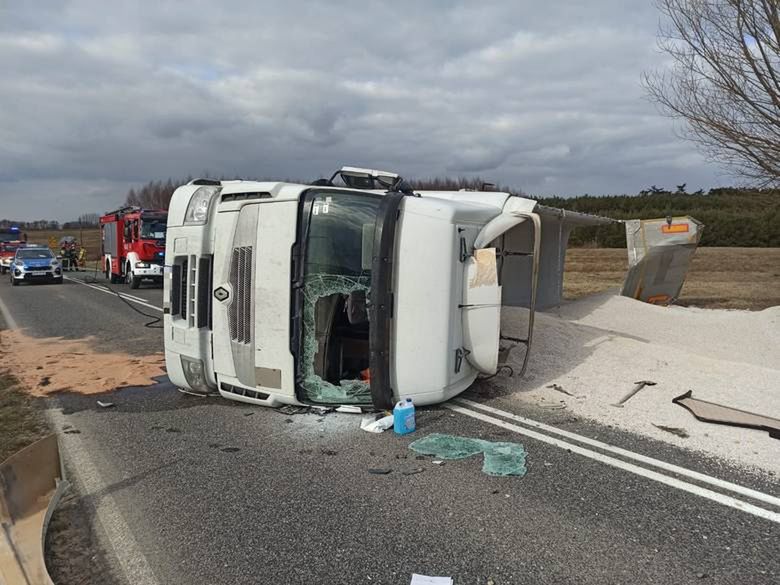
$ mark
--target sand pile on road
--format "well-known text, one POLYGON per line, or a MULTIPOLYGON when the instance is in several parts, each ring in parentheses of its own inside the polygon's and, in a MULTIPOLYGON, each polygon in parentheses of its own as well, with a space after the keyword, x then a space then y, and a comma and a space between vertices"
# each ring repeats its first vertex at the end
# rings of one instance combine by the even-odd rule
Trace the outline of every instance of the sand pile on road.
MULTIPOLYGON (((681 446, 709 453, 735 463, 780 473, 779 443, 765 432, 703 423, 670 400, 690 390, 698 398, 780 419, 780 306, 758 312, 653 306, 623 297, 603 294, 567 303, 557 310, 537 315, 532 355, 525 379, 506 379, 506 391, 513 391, 512 398, 548 408, 563 408, 577 415, 681 446), (640 379, 654 380, 658 385, 645 388, 620 408, 612 406, 640 379), (658 427, 681 429, 681 437, 658 427), (554 383, 573 397, 549 387, 554 383)), ((508 335, 522 335, 527 311, 520 309, 506 309, 502 318, 503 332, 508 335)), ((518 364, 524 355, 519 347, 512 352, 509 363, 518 364)))
POLYGON ((1 368, 19 379, 23 387, 35 396, 43 396, 59 392, 71 392, 85 394, 105 393, 121 387, 154 385, 156 377, 165 375, 164 355, 135 356, 123 353, 101 353, 94 350, 94 340, 90 338, 79 340, 67 340, 60 338, 33 338, 17 330, 0 332, 0 354, 2 361, 1 368))

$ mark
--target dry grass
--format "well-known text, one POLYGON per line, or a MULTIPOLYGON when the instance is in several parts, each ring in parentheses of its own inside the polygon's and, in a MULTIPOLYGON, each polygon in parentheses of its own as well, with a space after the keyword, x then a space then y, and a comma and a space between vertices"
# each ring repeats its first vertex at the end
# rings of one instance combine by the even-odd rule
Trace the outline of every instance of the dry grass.
POLYGON ((65 236, 73 236, 87 248, 87 260, 94 260, 100 257, 101 244, 99 228, 84 228, 83 230, 75 229, 53 230, 27 230, 28 242, 48 245, 51 238, 55 242, 55 246, 59 245, 59 240, 65 236))
POLYGON ((3 372, 0 376, 0 462, 19 450, 48 434, 47 425, 42 414, 31 397, 22 389, 18 385, 16 380, 3 372))
MULTIPOLYGON (((721 308, 759 310, 780 304, 780 248, 731 248, 705 247, 698 249, 694 258, 678 304, 712 308, 721 308)), ((564 283, 564 298, 571 299, 621 286, 627 267, 627 252, 623 249, 576 248, 568 250, 564 283)))

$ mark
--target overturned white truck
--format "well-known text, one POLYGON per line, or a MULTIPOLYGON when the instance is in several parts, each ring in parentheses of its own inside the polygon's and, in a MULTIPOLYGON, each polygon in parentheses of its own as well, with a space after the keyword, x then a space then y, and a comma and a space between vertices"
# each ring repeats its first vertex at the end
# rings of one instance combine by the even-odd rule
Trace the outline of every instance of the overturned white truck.
POLYGON ((577 226, 606 223, 613 220, 540 206, 533 200, 499 192, 471 191, 414 192, 395 174, 346 166, 329 179, 309 185, 274 182, 196 180, 175 190, 169 209, 164 294, 165 349, 168 374, 174 385, 200 393, 219 392, 223 397, 260 405, 303 404, 355 404, 387 409, 403 396, 421 405, 444 401, 468 388, 479 374, 494 374, 500 366, 500 351, 522 344, 527 357, 531 347, 534 309, 558 305, 562 292, 563 264, 569 232, 577 226), (501 305, 528 307, 527 336, 523 339, 501 336, 501 305))

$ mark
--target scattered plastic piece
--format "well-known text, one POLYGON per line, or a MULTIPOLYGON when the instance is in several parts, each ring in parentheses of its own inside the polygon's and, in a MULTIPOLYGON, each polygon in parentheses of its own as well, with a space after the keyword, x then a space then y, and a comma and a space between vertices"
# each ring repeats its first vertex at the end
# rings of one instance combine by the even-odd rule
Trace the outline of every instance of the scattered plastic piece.
POLYGON ((98 406, 102 408, 108 408, 113 407, 116 405, 114 403, 110 402, 103 402, 98 400, 97 403, 98 406))
POLYGON ((394 423, 394 432, 401 435, 412 433, 416 430, 415 409, 413 402, 411 398, 407 398, 398 402, 393 409, 394 423))
POLYGON ((291 415, 302 414, 308 412, 308 407, 303 406, 289 405, 284 405, 284 406, 277 408, 276 411, 283 414, 287 415, 291 415))
POLYGON ((682 438, 687 438, 691 435, 684 429, 681 428, 652 424, 657 428, 666 432, 673 434, 682 438))
MULTIPOLYGON (((493 442, 479 439, 434 433, 411 443, 408 447, 419 454, 433 455, 442 459, 463 459, 480 453, 484 455, 482 471, 488 475, 497 476, 524 476, 527 470, 525 466, 526 451, 521 444, 509 442, 493 442)), ((437 464, 437 460, 432 463, 437 464)))
POLYGON ((402 471, 402 475, 408 476, 413 475, 415 475, 424 472, 424 468, 414 468, 414 469, 402 471))
POLYGON ((440 466, 445 464, 445 462, 441 460, 433 460, 432 463, 436 465, 440 465, 440 466))
POLYGON ((337 413, 338 412, 342 413, 361 414, 363 412, 361 407, 353 405, 343 405, 335 409, 337 413))
POLYGON ((738 427, 756 429, 766 431, 772 438, 780 439, 780 420, 762 415, 698 399, 692 398, 692 390, 673 399, 672 402, 683 407, 692 413, 694 417, 701 421, 738 427))
POLYGON ((561 386, 555 383, 548 385, 547 387, 572 397, 575 395, 566 390, 561 386))
POLYGON ((411 580, 410 585, 453 585, 453 579, 450 577, 432 576, 428 576, 416 574, 413 574, 411 580))
POLYGON ((373 433, 380 433, 392 427, 394 418, 392 414, 391 415, 381 416, 381 418, 377 418, 377 415, 372 414, 364 417, 361 421, 360 428, 365 431, 373 433))
POLYGON ((368 471, 370 474, 385 475, 389 474, 392 470, 389 468, 369 468, 368 471))
POLYGON ((319 415, 324 415, 334 410, 333 409, 332 407, 316 406, 311 406, 310 408, 312 412, 313 412, 319 415))

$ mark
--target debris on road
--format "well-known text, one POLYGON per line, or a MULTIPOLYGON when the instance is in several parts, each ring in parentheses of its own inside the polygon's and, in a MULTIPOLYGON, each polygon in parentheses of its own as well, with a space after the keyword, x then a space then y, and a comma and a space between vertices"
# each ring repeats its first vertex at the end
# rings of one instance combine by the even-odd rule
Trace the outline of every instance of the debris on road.
POLYGON ((555 383, 548 385, 547 387, 567 395, 570 396, 574 397, 575 395, 571 393, 566 390, 561 386, 555 383))
POLYGON ((640 391, 646 386, 653 386, 657 383, 649 380, 642 380, 635 382, 634 388, 626 394, 616 403, 612 404, 612 406, 618 407, 622 408, 626 402, 640 391))
POLYGON ((653 424, 653 426, 659 429, 669 433, 673 434, 682 438, 686 438, 690 437, 689 433, 685 429, 674 427, 653 424))
POLYGON ((382 475, 386 475, 390 473, 391 473, 392 469, 388 468, 369 468, 368 471, 369 474, 382 475))
POLYGON ((395 433, 401 435, 412 433, 416 430, 416 420, 415 407, 411 398, 407 398, 396 403, 393 410, 394 421, 393 426, 395 433))
POLYGON ((97 405, 102 408, 110 408, 115 406, 115 403, 111 402, 105 402, 98 400, 97 405))
POLYGON ((727 406, 693 398, 691 390, 673 399, 672 402, 683 407, 693 414, 700 421, 752 429, 763 430, 769 433, 770 437, 780 440, 780 420, 727 406))
POLYGON ((361 421, 360 428, 365 431, 373 433, 380 433, 392 427, 394 422, 394 418, 392 414, 388 415, 382 413, 378 415, 373 414, 365 416, 361 421))
POLYGON ((451 577, 433 576, 428 576, 417 574, 413 574, 411 580, 410 585, 453 585, 453 580, 451 577))
POLYGON ((432 455, 445 459, 463 459, 481 453, 484 457, 482 471, 488 475, 499 476, 524 476, 527 471, 525 465, 526 452, 522 444, 509 442, 498 442, 434 433, 410 444, 409 448, 418 453, 432 455))
POLYGON ((278 412, 289 416, 293 415, 302 414, 309 412, 309 408, 305 406, 285 405, 275 409, 277 413, 278 412))
POLYGON ((408 476, 413 475, 415 475, 421 473, 425 471, 424 468, 419 467, 413 469, 402 471, 402 475, 408 476))
POLYGON ((353 414, 362 414, 362 409, 360 406, 352 405, 342 405, 335 409, 336 412, 353 414))

